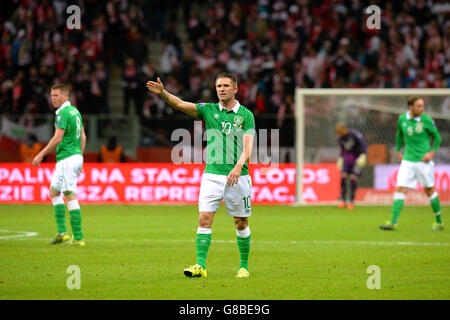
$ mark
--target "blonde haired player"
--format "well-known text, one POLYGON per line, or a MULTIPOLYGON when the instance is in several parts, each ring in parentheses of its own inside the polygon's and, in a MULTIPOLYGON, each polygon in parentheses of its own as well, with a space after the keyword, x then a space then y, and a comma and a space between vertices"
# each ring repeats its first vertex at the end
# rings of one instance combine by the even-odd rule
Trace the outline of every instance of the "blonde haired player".
POLYGON ((439 197, 434 187, 434 163, 432 160, 442 140, 435 124, 432 118, 424 113, 424 102, 422 98, 418 97, 410 97, 407 102, 409 111, 400 115, 397 123, 396 142, 396 149, 398 158, 401 162, 397 177, 397 184, 392 207, 392 218, 379 228, 383 230, 396 230, 399 216, 404 204, 405 194, 405 189, 415 189, 419 181, 428 197, 433 211, 435 215, 436 222, 431 226, 433 231, 443 230, 444 226, 442 222, 439 197), (405 146, 404 154, 400 153, 403 143, 405 146), (430 138, 433 137, 433 145, 430 147, 430 138))

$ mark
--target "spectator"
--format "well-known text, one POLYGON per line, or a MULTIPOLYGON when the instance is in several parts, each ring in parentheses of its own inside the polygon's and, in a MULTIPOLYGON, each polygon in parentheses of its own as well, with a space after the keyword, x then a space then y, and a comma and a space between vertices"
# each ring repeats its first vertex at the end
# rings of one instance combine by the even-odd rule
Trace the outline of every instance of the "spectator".
POLYGON ((140 101, 140 96, 138 93, 139 89, 138 88, 140 84, 139 81, 139 76, 137 68, 133 59, 131 58, 126 59, 125 68, 122 75, 124 91, 124 114, 128 116, 130 103, 132 99, 134 103, 135 111, 136 115, 141 116, 141 111, 142 105, 140 101))
POLYGON ((31 134, 27 137, 26 141, 22 142, 20 146, 20 157, 22 162, 25 163, 31 163, 34 158, 40 151, 44 146, 44 145, 38 142, 36 136, 32 134, 31 134))
POLYGON ((93 80, 97 82, 99 94, 99 105, 100 105, 99 109, 100 113, 105 114, 109 114, 111 113, 108 100, 108 80, 109 76, 107 70, 106 70, 102 61, 97 61, 95 64, 95 69, 93 73, 93 80))
POLYGON ((236 74, 240 76, 240 78, 247 78, 247 74, 250 66, 250 62, 248 58, 244 57, 242 53, 240 52, 236 52, 234 56, 228 62, 226 66, 227 66, 228 71, 234 74, 236 74))
POLYGON ((178 54, 176 47, 172 44, 166 41, 166 43, 161 56, 160 67, 160 71, 164 74, 171 74, 175 66, 178 66, 179 63, 178 54))
POLYGON ((99 162, 107 163, 111 163, 126 162, 122 146, 118 145, 117 142, 117 138, 113 136, 109 138, 107 145, 102 145, 100 149, 99 160, 99 162))
POLYGON ((147 46, 146 41, 143 36, 138 30, 136 26, 133 26, 130 30, 127 36, 127 53, 128 57, 132 58, 138 66, 142 65, 146 59, 148 55, 148 50, 147 46))

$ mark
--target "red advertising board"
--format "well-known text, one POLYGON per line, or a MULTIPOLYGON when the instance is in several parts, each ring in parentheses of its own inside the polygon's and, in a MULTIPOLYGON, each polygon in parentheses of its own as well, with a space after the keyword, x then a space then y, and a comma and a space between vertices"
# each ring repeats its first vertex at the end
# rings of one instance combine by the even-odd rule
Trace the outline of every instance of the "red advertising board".
MULTIPOLYGON (((122 163, 118 164, 84 163, 83 172, 78 179, 77 197, 83 203, 126 204, 169 204, 197 203, 200 184, 204 166, 200 164, 189 164, 177 165, 169 163, 122 163)), ((54 169, 54 163, 44 163, 38 168, 28 164, 14 163, 1 163, 0 168, 0 203, 49 203, 48 193, 54 169)), ((270 168, 257 165, 250 165, 250 174, 252 178, 252 204, 291 204, 295 203, 296 177, 295 164, 280 164, 270 168)), ((339 172, 334 164, 306 164, 303 170, 304 185, 303 190, 303 200, 309 203, 317 203, 334 201, 338 198, 339 186, 339 172)))

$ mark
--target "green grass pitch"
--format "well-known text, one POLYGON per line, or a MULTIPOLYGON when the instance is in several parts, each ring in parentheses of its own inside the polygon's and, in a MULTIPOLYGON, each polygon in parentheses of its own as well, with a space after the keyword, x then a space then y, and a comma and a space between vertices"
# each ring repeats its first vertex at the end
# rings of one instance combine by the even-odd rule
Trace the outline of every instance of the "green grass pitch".
MULTIPOLYGON (((155 300, 204 299, 235 300, 370 299, 450 299, 450 233, 448 229, 440 232, 429 231, 434 219, 430 206, 405 206, 400 217, 398 231, 379 231, 378 226, 390 218, 390 207, 358 206, 352 212, 329 206, 292 207, 286 206, 253 206, 250 222, 253 243, 250 254, 250 279, 235 279, 239 258, 232 218, 227 215, 223 207, 217 212, 213 226, 212 242, 207 261, 208 278, 204 279, 189 279, 182 274, 184 268, 195 263, 195 237, 198 215, 196 206, 130 206, 82 205, 83 229, 87 247, 53 246, 47 244, 57 233, 51 204, 45 205, 0 205, 0 299, 150 299, 155 300), (72 264, 80 267, 81 289, 67 289, 67 280, 71 275, 66 271, 72 264), (379 267, 380 289, 368 289, 367 283, 372 274, 366 271, 371 264, 379 267)), ((442 207, 444 223, 450 207, 442 207)))

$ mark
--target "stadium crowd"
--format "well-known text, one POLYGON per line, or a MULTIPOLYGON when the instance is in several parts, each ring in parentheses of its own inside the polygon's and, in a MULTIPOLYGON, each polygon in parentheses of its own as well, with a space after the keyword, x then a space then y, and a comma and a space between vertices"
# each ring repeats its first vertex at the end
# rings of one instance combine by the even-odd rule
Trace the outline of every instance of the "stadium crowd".
MULTIPOLYGON (((0 48, 0 81, 2 93, 0 100, 2 113, 22 114, 27 113, 49 113, 48 96, 44 95, 52 84, 59 82, 67 83, 73 86, 72 103, 78 106, 83 114, 109 113, 108 92, 108 83, 113 62, 122 67, 125 63, 125 57, 133 58, 140 67, 147 57, 147 43, 142 31, 147 28, 140 8, 128 1, 77 1, 82 13, 81 22, 81 29, 68 29, 65 22, 70 15, 65 11, 70 2, 62 0, 22 0, 3 3, 3 9, 0 18, 1 43, 0 48)), ((125 77, 127 81, 130 77, 129 73, 125 77)))
POLYGON ((294 113, 294 87, 323 88, 364 87, 387 88, 450 87, 450 5, 444 0, 376 1, 381 10, 381 30, 369 30, 366 26, 364 9, 375 1, 327 0, 322 1, 302 0, 210 1, 78 0, 82 15, 82 29, 70 31, 66 26, 68 0, 18 0, 4 2, 0 17, 0 110, 2 114, 47 113, 51 111, 45 94, 51 84, 58 82, 70 83, 73 87, 72 103, 79 107, 82 114, 111 113, 108 101, 108 85, 114 65, 120 69, 124 91, 124 113, 128 113, 131 101, 138 106, 136 113, 144 119, 159 119, 171 110, 145 90, 145 81, 159 74, 168 90, 186 100, 195 102, 215 100, 214 78, 219 72, 224 70, 237 74, 239 83, 238 100, 253 111, 257 120, 257 127, 283 127, 287 118, 294 113), (149 61, 149 43, 153 40, 165 41, 159 61, 149 61), (187 41, 179 31, 183 23, 187 41), (275 120, 268 120, 267 114, 277 115, 275 120))

